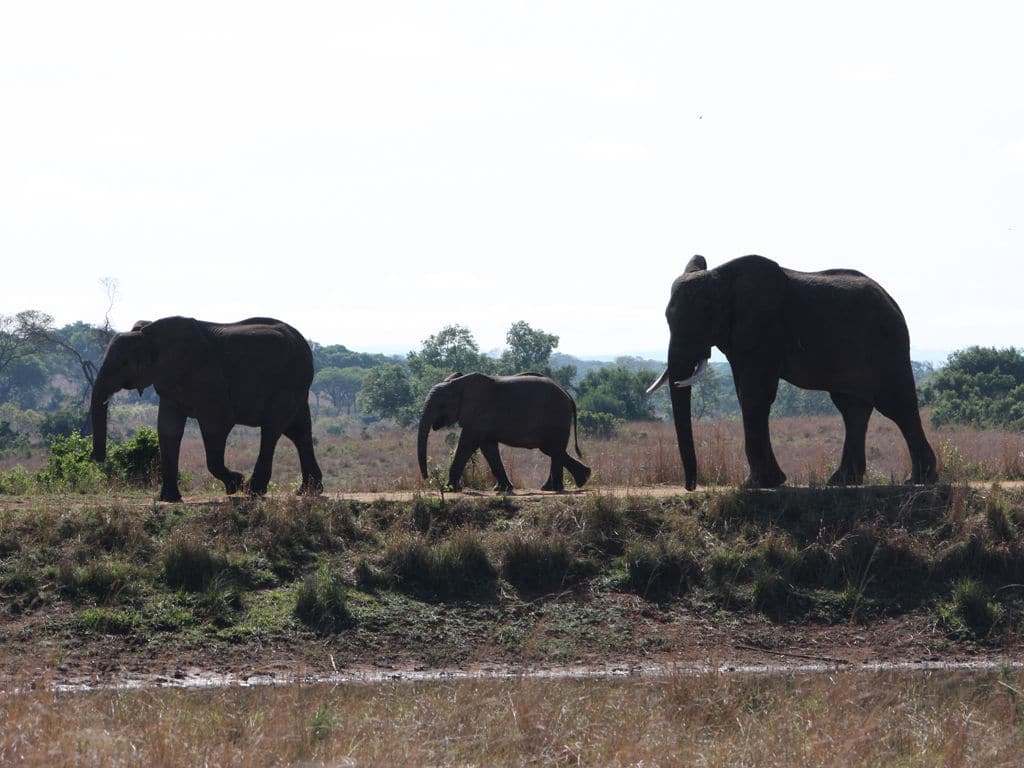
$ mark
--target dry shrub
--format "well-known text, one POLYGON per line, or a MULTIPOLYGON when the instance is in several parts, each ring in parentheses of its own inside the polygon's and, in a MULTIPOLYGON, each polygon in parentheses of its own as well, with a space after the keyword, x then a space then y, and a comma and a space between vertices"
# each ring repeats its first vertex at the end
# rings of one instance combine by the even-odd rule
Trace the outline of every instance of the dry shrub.
POLYGON ((451 538, 436 544, 431 544, 421 536, 399 534, 389 544, 383 558, 383 566, 393 577, 398 588, 429 598, 450 598, 482 596, 492 593, 496 585, 497 572, 478 534, 468 527, 455 532, 451 538))
POLYGON ((573 551, 568 541, 563 536, 545 537, 535 534, 516 534, 509 538, 503 552, 501 570, 503 577, 516 588, 527 593, 538 594, 562 589, 570 577, 574 562, 573 551))

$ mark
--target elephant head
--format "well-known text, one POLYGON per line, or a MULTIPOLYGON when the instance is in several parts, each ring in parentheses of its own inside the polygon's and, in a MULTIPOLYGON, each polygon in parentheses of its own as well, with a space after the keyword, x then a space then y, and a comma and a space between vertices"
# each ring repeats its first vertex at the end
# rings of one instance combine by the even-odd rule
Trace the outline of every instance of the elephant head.
POLYGON ((127 389, 137 389, 141 395, 144 389, 156 383, 168 368, 184 369, 199 363, 201 358, 192 352, 201 342, 194 319, 181 317, 170 317, 155 321, 137 321, 131 331, 115 335, 109 344, 93 386, 90 409, 93 433, 93 460, 104 461, 106 454, 107 420, 109 400, 116 392, 127 389))
POLYGON ((452 426, 459 422, 463 399, 468 379, 479 374, 464 375, 460 373, 453 373, 432 388, 425 401, 418 428, 417 451, 420 471, 424 479, 428 478, 427 465, 427 445, 429 432, 452 426))
POLYGON ((126 389, 137 389, 140 393, 154 381, 157 350, 152 340, 140 330, 116 334, 109 344, 92 390, 90 411, 93 435, 93 460, 104 461, 106 454, 107 420, 109 399, 117 392, 126 389))
POLYGON ((693 490, 696 486, 697 467, 691 420, 691 388, 706 372, 712 345, 723 346, 728 329, 731 303, 722 284, 722 278, 714 272, 707 270, 705 259, 698 255, 690 260, 683 273, 673 284, 665 315, 670 329, 667 369, 646 391, 651 394, 668 381, 679 450, 684 468, 686 489, 693 490))

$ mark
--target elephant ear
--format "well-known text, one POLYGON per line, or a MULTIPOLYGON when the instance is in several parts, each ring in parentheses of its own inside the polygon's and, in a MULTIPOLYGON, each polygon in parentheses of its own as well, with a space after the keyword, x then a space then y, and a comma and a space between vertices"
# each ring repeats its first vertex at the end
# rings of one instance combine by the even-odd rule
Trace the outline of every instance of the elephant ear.
POLYGON ((734 275, 729 288, 731 292, 731 321, 729 330, 730 348, 737 350, 756 350, 769 353, 770 348, 782 343, 783 329, 782 311, 787 279, 781 268, 773 262, 764 260, 748 264, 746 269, 734 275))
POLYGON ((684 274, 688 274, 706 270, 707 266, 705 258, 700 255, 694 255, 687 264, 684 270, 684 274))
POLYGON ((167 382, 194 391, 201 391, 207 393, 210 406, 222 413, 230 413, 230 406, 227 401, 229 386, 222 353, 216 350, 200 322, 192 318, 176 316, 161 319, 143 326, 139 333, 151 341, 156 351, 157 367, 167 382))

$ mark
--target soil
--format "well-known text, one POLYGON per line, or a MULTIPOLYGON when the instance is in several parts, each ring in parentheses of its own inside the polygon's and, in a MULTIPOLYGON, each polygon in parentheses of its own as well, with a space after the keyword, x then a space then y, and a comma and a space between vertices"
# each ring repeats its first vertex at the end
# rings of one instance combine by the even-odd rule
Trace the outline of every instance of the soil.
MULTIPOLYGON (((529 600, 504 592, 486 603, 448 602, 434 604, 434 618, 430 626, 374 626, 372 622, 331 636, 293 635, 226 642, 193 641, 166 645, 158 638, 53 631, 68 608, 58 601, 46 609, 3 618, 0 625, 0 689, 39 684, 59 686, 252 684, 315 679, 351 680, 513 674, 523 672, 579 670, 584 672, 625 673, 656 669, 713 670, 759 666, 783 669, 811 665, 827 667, 884 664, 998 662, 1024 659, 1024 638, 1010 631, 992 639, 955 637, 936 625, 935 613, 926 606, 889 618, 833 624, 816 621, 776 621, 754 611, 723 613, 713 606, 679 602, 659 604, 625 592, 587 590, 529 600), (527 631, 532 637, 513 646, 503 640, 506 632, 527 631), (565 623, 579 633, 560 650, 558 644, 565 623)), ((682 491, 678 487, 653 488, 599 488, 588 493, 674 497, 682 491)), ((337 498, 363 501, 412 499, 414 492, 338 494, 337 498)), ((187 498, 189 506, 223 501, 224 496, 187 498)), ((552 494, 517 493, 520 500, 552 494)), ((392 608, 399 618, 403 607, 397 602, 392 608)), ((137 497, 125 503, 152 504, 137 497)), ((18 506, 19 500, 7 500, 3 506, 18 506)))

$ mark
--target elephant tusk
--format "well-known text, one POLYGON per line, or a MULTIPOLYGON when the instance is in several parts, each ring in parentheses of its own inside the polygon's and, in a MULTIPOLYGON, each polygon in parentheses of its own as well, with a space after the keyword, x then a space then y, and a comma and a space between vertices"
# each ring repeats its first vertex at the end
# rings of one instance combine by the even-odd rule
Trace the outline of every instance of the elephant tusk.
POLYGON ((646 394, 650 395, 656 391, 665 383, 668 378, 668 369, 666 368, 659 378, 646 389, 646 394))
POLYGON ((708 360, 704 359, 698 364, 697 368, 691 376, 685 379, 673 382, 673 386, 680 388, 688 387, 700 380, 706 373, 708 365, 708 360))

